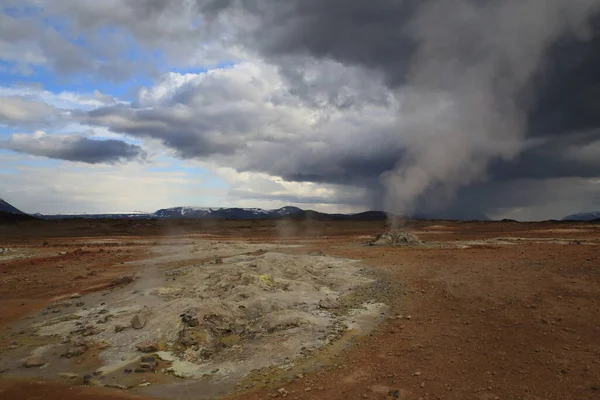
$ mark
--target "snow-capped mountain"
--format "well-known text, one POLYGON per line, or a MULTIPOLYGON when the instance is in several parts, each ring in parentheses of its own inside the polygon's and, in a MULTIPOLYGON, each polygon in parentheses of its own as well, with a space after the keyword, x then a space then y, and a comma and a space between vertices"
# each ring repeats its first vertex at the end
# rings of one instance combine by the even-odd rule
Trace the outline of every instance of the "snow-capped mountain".
POLYGON ((24 214, 23 212, 18 209, 2 199, 0 199, 0 212, 2 212, 14 214, 24 214))
POLYGON ((592 212, 580 213, 570 215, 564 218, 563 217, 563 221, 590 221, 598 219, 600 219, 600 211, 596 211, 592 212))
POLYGON ((71 218, 84 219, 147 219, 154 218, 151 213, 137 212, 131 212, 127 213, 117 213, 95 214, 84 213, 64 214, 46 215, 39 213, 31 215, 38 218, 47 219, 67 219, 71 218))
POLYGON ((159 210, 152 214, 152 217, 159 218, 183 218, 212 219, 265 219, 291 215, 303 211, 299 208, 289 206, 274 210, 266 210, 258 208, 216 208, 194 207, 176 207, 159 210))

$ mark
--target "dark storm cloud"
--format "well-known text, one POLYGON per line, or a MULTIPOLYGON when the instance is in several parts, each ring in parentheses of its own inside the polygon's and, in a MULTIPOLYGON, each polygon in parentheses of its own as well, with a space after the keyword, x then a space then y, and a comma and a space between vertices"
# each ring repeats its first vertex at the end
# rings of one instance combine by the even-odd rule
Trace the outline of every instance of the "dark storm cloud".
POLYGON ((556 42, 550 50, 534 84, 536 89, 533 98, 534 105, 529 115, 529 130, 532 135, 539 136, 561 134, 575 132, 600 126, 600 16, 597 16, 591 26, 588 40, 579 40, 571 35, 567 36, 556 42))
MULTIPOLYGON (((445 203, 453 215, 466 215, 459 210, 485 210, 491 199, 478 196, 484 202, 475 207, 463 187, 480 185, 481 180, 504 185, 521 180, 594 177, 599 175, 595 158, 600 146, 594 129, 600 127, 600 6, 596 0, 457 1, 343 0, 253 0, 197 1, 196 10, 207 22, 229 17, 228 31, 223 34, 223 42, 242 46, 249 54, 277 67, 277 73, 259 74, 248 81, 223 73, 175 86, 174 92, 156 102, 100 109, 80 116, 82 121, 132 135, 158 139, 185 158, 213 158, 239 170, 264 172, 291 180, 354 185, 369 189, 378 203, 387 191, 389 210, 400 212, 419 212, 420 204, 445 203), (380 176, 386 173, 385 190, 381 189, 380 176)), ((171 13, 160 4, 141 2, 123 15, 141 14, 140 22, 130 27, 137 37, 152 37, 156 32, 142 21, 171 13)), ((166 37, 175 37, 184 30, 174 30, 166 37)), ((91 13, 82 2, 81 13, 91 13)))
POLYGON ((98 164, 102 163, 111 164, 145 158, 145 153, 141 147, 118 140, 96 140, 78 136, 56 135, 51 135, 40 132, 31 135, 21 134, 15 134, 8 140, 0 141, 0 148, 41 157, 92 164, 98 164))
POLYGON ((246 45, 257 49, 265 56, 276 58, 293 55, 335 60, 348 65, 359 65, 378 70, 384 70, 392 85, 401 83, 407 68, 409 57, 416 44, 406 33, 405 27, 410 21, 420 0, 377 0, 371 1, 349 0, 294 0, 282 2, 277 0, 205 1, 199 0, 200 9, 210 16, 230 10, 246 12, 248 18, 255 19, 257 29, 249 32, 243 30, 244 35, 239 37, 246 45))

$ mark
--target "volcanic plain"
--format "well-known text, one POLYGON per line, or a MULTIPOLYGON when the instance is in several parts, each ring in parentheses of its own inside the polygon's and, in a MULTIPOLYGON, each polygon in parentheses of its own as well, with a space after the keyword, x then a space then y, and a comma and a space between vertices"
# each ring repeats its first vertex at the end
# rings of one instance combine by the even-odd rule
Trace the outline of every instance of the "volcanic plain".
POLYGON ((10 221, 0 225, 0 399, 263 399, 274 398, 307 399, 600 399, 600 223, 404 221, 392 231, 385 221, 311 221, 90 220, 10 221))

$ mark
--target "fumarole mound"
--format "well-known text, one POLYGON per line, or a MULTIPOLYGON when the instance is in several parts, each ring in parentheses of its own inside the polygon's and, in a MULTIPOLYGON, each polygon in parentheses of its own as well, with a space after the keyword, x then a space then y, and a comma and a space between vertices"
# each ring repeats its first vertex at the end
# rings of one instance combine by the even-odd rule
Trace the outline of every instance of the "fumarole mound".
POLYGON ((370 240, 367 244, 371 246, 420 246, 425 244, 419 238, 412 234, 404 231, 389 231, 377 234, 372 240, 370 240))

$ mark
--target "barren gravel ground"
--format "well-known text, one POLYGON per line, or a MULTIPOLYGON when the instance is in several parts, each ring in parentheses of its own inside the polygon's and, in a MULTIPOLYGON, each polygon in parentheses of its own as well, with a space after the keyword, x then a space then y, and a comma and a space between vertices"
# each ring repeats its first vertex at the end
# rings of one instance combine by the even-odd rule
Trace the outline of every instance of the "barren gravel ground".
MULTIPOLYGON (((600 225, 588 224, 455 223, 443 221, 412 223, 404 227, 430 245, 416 248, 366 247, 361 244, 370 236, 385 229, 383 223, 313 222, 266 223, 215 222, 208 225, 195 222, 138 222, 52 221, 19 224, 0 228, 0 248, 10 248, 0 255, 0 347, 2 351, 17 339, 10 328, 66 294, 104 291, 111 280, 125 273, 134 273, 141 267, 133 261, 147 258, 157 241, 225 238, 242 242, 300 244, 304 246, 293 251, 300 255, 319 251, 328 256, 362 260, 362 264, 386 280, 391 290, 386 298, 392 314, 375 332, 358 340, 349 351, 327 360, 325 367, 282 381, 274 380, 263 387, 234 394, 231 398, 260 399, 281 396, 300 399, 420 399, 600 399, 600 225)), ((122 399, 135 397, 121 390, 81 386, 81 381, 66 383, 0 378, 0 399, 122 399)), ((185 261, 174 260, 164 268, 185 267, 185 261)))

